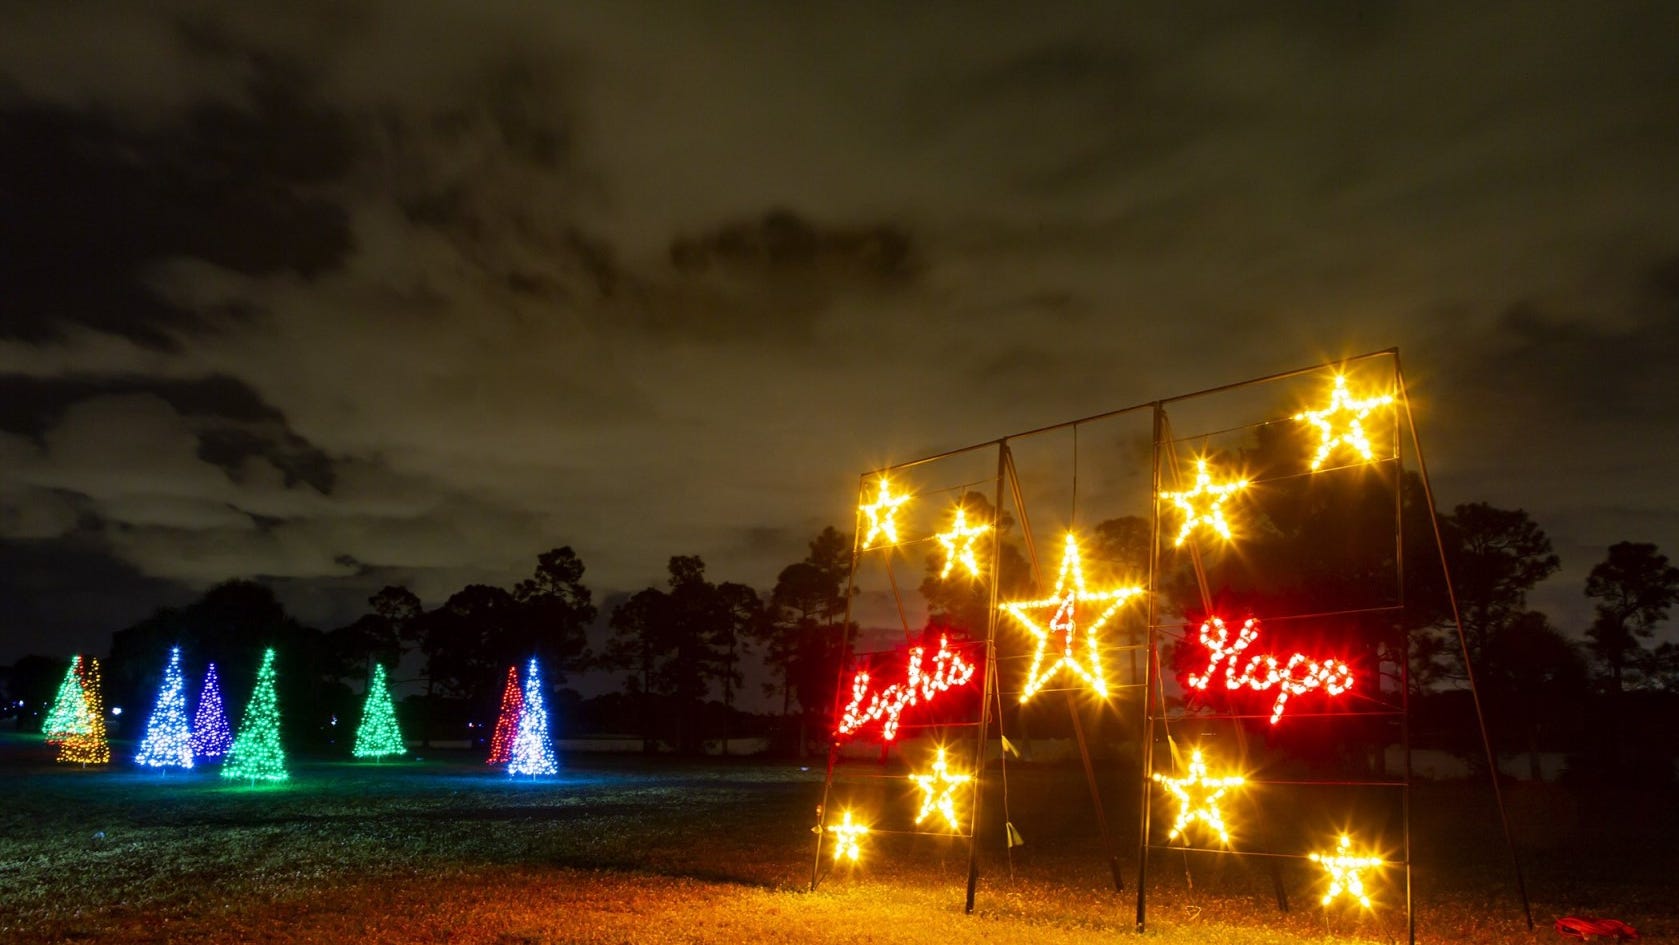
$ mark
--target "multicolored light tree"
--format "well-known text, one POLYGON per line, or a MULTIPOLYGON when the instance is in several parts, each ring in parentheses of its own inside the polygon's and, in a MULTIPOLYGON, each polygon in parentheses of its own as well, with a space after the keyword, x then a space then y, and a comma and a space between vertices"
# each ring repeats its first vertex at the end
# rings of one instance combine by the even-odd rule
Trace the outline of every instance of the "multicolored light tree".
POLYGON ((85 732, 86 721, 85 706, 86 698, 81 681, 82 667, 82 658, 79 654, 74 656, 41 729, 48 743, 57 744, 78 731, 78 727, 85 732))
POLYGON ((211 662, 207 667, 193 719, 191 739, 191 750, 196 760, 218 760, 224 757, 232 745, 233 739, 224 707, 215 663, 211 662))
POLYGON ((239 730, 221 771, 222 777, 232 779, 283 781, 289 778, 284 750, 280 740, 280 720, 275 686, 274 649, 268 648, 264 653, 254 690, 241 720, 239 730))
POLYGON ((516 666, 509 666, 500 705, 500 709, 490 742, 490 753, 485 763, 493 765, 509 764, 523 708, 523 699, 516 666))
POLYGON ((405 753, 405 745, 401 735, 387 681, 386 672, 382 664, 375 664, 374 672, 367 691, 362 717, 352 754, 359 758, 372 757, 377 759, 389 755, 399 755, 405 753))
POLYGON ((137 763, 151 767, 176 767, 189 769, 193 767, 192 732, 187 719, 184 675, 181 671, 180 647, 173 647, 153 710, 148 720, 146 732, 135 758, 137 763))
POLYGON ((70 732, 61 743, 56 761, 85 765, 109 763, 111 757, 104 715, 101 675, 97 659, 91 657, 80 664, 81 670, 79 677, 83 698, 69 727, 70 732))
POLYGON ((528 664, 523 699, 523 708, 520 714, 509 762, 509 775, 553 775, 558 769, 549 731, 549 722, 537 660, 533 657, 528 664))

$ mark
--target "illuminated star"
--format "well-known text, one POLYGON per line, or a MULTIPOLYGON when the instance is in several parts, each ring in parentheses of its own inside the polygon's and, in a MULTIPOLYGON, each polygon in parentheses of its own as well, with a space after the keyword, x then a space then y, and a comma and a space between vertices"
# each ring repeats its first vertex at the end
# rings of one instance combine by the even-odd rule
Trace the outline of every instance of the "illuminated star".
POLYGON ((947 768, 944 748, 940 746, 930 774, 910 774, 909 779, 915 782, 923 794, 921 806, 915 819, 915 824, 920 824, 935 811, 943 815, 951 830, 958 831, 962 828, 955 807, 954 793, 969 784, 973 779, 972 774, 951 774, 947 768))
POLYGON ((1364 430, 1362 421, 1376 408, 1391 405, 1394 400, 1392 394, 1354 400, 1349 394, 1344 375, 1336 375, 1334 389, 1329 404, 1323 409, 1296 414, 1292 419, 1310 423, 1317 428, 1320 439, 1318 449, 1310 464, 1311 470, 1318 471, 1337 446, 1344 446, 1353 450, 1366 462, 1374 458, 1370 442, 1364 430), (1340 421, 1338 431, 1336 422, 1331 419, 1340 414, 1351 415, 1340 421))
POLYGON ((865 549, 875 547, 875 540, 878 535, 885 538, 884 545, 895 545, 899 541, 894 518, 898 507, 909 500, 910 496, 892 496, 888 479, 883 475, 878 478, 878 493, 876 501, 872 504, 860 506, 860 510, 868 517, 868 528, 862 545, 865 549))
POLYGON ((939 534, 935 537, 945 549, 945 563, 939 575, 940 579, 948 578, 956 564, 960 563, 972 577, 979 578, 981 573, 973 543, 977 537, 986 533, 992 528, 987 522, 969 526, 965 520, 965 509, 959 505, 956 510, 954 521, 949 531, 939 534))
POLYGON ((1323 867, 1329 875, 1330 881, 1326 894, 1322 897, 1321 904, 1327 906, 1343 893, 1359 901, 1364 908, 1372 908, 1372 903, 1365 890, 1362 872, 1382 865, 1380 857, 1354 856, 1349 853, 1351 842, 1346 834, 1341 834, 1335 854, 1310 853, 1309 858, 1323 867))
POLYGON ((1231 788, 1241 786, 1245 782, 1241 776, 1235 775, 1214 778, 1208 776, 1208 770, 1199 749, 1194 749, 1186 776, 1178 779, 1155 772, 1152 779, 1161 784, 1177 798, 1180 806, 1179 813, 1168 835, 1168 840, 1177 839, 1192 823, 1201 822, 1218 834, 1221 841, 1228 845, 1230 838, 1218 801, 1231 788))
POLYGON ((1038 643, 1020 700, 1023 704, 1064 667, 1075 674, 1100 696, 1108 696, 1101 665, 1098 632, 1123 603, 1144 591, 1139 587, 1125 587, 1099 592, 1088 591, 1084 584, 1077 541, 1072 533, 1068 533, 1061 567, 1052 597, 1043 600, 1005 603, 1000 607, 1038 638, 1038 643), (1080 626, 1077 609, 1083 604, 1106 604, 1100 613, 1082 626, 1084 657, 1078 656, 1080 626), (1051 611, 1047 627, 1027 614, 1034 609, 1051 611), (1058 649, 1058 657, 1045 669, 1046 654, 1053 643, 1058 649))
POLYGON ((852 812, 848 810, 844 814, 841 823, 827 826, 827 831, 834 834, 834 859, 836 863, 843 859, 848 859, 855 864, 860 858, 860 839, 869 833, 869 826, 855 823, 852 818, 852 812))
POLYGON ((1208 473, 1206 459, 1197 459, 1197 476, 1195 487, 1189 491, 1160 493, 1161 498, 1171 500, 1185 517, 1174 544, 1181 547, 1198 524, 1203 524, 1228 541, 1233 537, 1230 527, 1224 516, 1222 506, 1233 495, 1249 485, 1247 480, 1232 480, 1214 486, 1208 473))

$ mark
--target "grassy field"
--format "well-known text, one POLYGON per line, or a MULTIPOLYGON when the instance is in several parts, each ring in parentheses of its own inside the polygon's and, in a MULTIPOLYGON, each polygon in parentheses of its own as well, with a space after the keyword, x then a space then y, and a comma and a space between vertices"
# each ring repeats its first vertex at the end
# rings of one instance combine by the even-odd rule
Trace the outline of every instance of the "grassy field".
MULTIPOLYGON (((1070 769, 1010 769, 1014 809, 1052 807, 1057 817, 1019 815, 1029 842, 1010 859, 999 844, 985 847, 976 913, 963 914, 966 847, 929 836, 882 838, 861 867, 837 869, 809 893, 813 821, 822 772, 792 764, 699 764, 591 757, 570 758, 558 779, 518 784, 462 755, 382 764, 301 762, 281 788, 229 787, 209 772, 150 774, 127 769, 67 770, 49 764, 35 739, 0 736, 0 942, 437 942, 464 943, 627 942, 1087 942, 1131 935, 1135 894, 1116 893, 1079 805, 1082 777, 1070 769)), ((1605 915, 1629 921, 1649 940, 1679 937, 1679 908, 1671 900, 1679 830, 1673 796, 1633 792, 1579 796, 1542 786, 1512 793, 1540 939, 1556 940, 1549 922, 1564 914, 1605 915)), ((1148 939, 1162 943, 1268 943, 1301 939, 1387 943, 1406 939, 1392 876, 1376 892, 1387 906, 1371 916, 1315 907, 1315 875, 1291 861, 1278 874, 1295 908, 1278 912, 1271 873, 1248 858, 1167 855, 1154 859, 1148 939)), ((1530 942, 1482 784, 1417 791, 1415 880, 1419 941, 1530 942)), ((1134 809, 1114 804, 1128 887, 1134 877, 1134 809)))

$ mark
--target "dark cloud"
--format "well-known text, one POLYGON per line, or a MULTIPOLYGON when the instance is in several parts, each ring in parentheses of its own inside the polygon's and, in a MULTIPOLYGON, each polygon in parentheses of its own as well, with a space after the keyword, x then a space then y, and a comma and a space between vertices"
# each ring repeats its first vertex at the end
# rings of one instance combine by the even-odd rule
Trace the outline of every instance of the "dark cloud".
POLYGON ((289 429, 284 415, 239 379, 222 375, 186 380, 132 376, 95 378, 79 377, 45 378, 0 374, 0 431, 16 433, 41 442, 72 405, 96 398, 141 394, 158 397, 183 417, 193 419, 199 457, 238 478, 249 458, 263 458, 284 473, 286 486, 305 483, 322 492, 330 491, 333 479, 332 462, 326 454, 289 429))
POLYGON ((241 322, 250 314, 235 305, 212 312, 188 310, 158 296, 148 284, 152 264, 185 256, 244 273, 315 275, 341 263, 350 246, 344 209, 310 189, 334 182, 351 162, 350 138, 340 116, 308 100, 306 86, 292 70, 259 61, 248 86, 249 106, 212 102, 193 107, 178 123, 162 128, 129 128, 114 114, 24 104, 0 105, 0 137, 23 144, 0 153, 0 242, 9 248, 0 258, 0 280, 8 286, 8 303, 0 313, 0 336, 38 342, 61 338, 72 325, 113 333, 153 347, 171 347, 180 332, 226 321, 241 322))
MULTIPOLYGON (((1668 6, 1313 4, 1152 12, 1081 6, 788 9, 736 20, 636 3, 564 10, 490 0, 467 12, 361 4, 238 7, 167 1, 117 10, 51 4, 6 11, 0 32, 0 537, 60 568, 83 567, 50 543, 73 541, 161 585, 113 583, 141 596, 261 574, 311 621, 350 618, 378 583, 410 583, 432 604, 467 582, 509 584, 547 547, 576 546, 600 595, 661 581, 670 554, 702 554, 713 577, 767 585, 824 524, 848 525, 862 469, 1183 392, 1392 346, 1403 349, 1444 505, 1479 499, 1527 507, 1565 550, 1564 598, 1604 546, 1625 537, 1679 546, 1663 463, 1632 458, 1671 442, 1679 238, 1678 20, 1668 6)), ((11 583, 3 606, 38 614, 58 588, 11 583)))

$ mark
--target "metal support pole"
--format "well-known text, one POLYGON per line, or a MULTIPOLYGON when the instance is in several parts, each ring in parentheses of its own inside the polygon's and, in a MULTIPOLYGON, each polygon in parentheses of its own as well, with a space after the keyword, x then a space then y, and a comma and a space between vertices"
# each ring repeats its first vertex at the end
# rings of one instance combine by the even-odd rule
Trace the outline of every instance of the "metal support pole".
POLYGON ((1395 369, 1400 379, 1399 390, 1412 440, 1446 588, 1458 636, 1478 727, 1488 764, 1491 783, 1528 929, 1532 932, 1535 927, 1523 872, 1499 781, 1497 760, 1486 725, 1484 712, 1474 674, 1458 601, 1451 579, 1451 574, 1419 434, 1404 382, 1404 377, 1397 350, 1394 350, 1395 369))
POLYGON ((1160 542, 1159 501, 1161 478, 1161 443, 1164 427, 1164 406, 1156 402, 1153 411, 1152 456, 1151 535, 1146 636, 1147 653, 1141 717, 1141 755, 1137 892, 1135 927, 1138 934, 1146 931, 1146 895, 1151 817, 1152 761, 1154 737, 1154 718, 1151 696, 1155 685, 1160 685, 1163 699, 1163 684, 1160 680, 1157 651, 1159 546, 1160 542))
POLYGON ((1006 440, 999 440, 998 445, 998 458, 994 490, 992 533, 993 537, 991 585, 988 610, 979 730, 977 734, 974 767, 975 786, 972 793, 969 826, 969 852, 965 907, 965 913, 970 914, 974 911, 978 876, 978 845, 982 787, 985 762, 985 747, 989 730, 991 699, 995 695, 997 678, 995 671, 998 600, 1000 591, 1001 529, 997 523, 1001 516, 1004 478, 1007 466, 1008 448, 1006 440))

